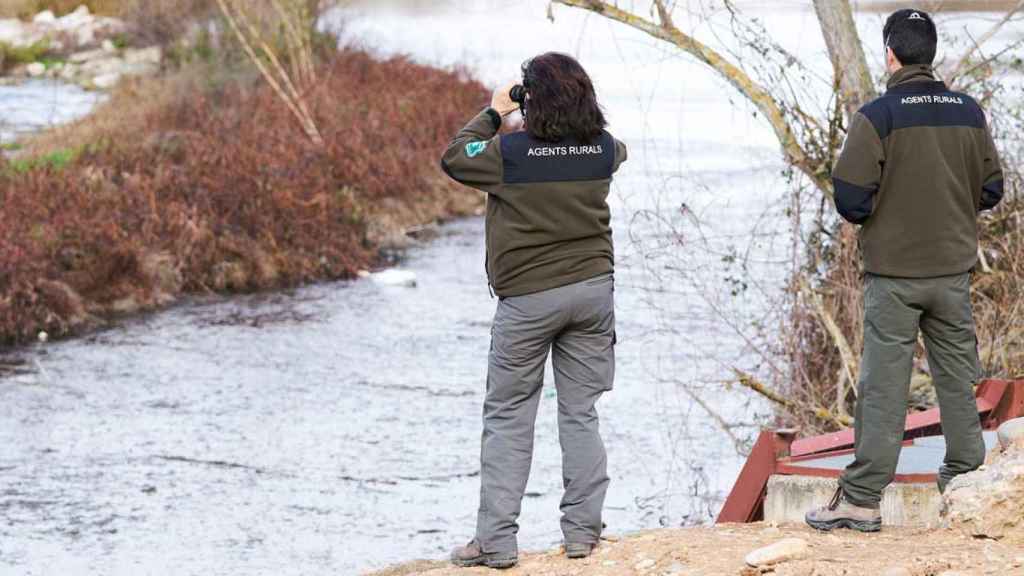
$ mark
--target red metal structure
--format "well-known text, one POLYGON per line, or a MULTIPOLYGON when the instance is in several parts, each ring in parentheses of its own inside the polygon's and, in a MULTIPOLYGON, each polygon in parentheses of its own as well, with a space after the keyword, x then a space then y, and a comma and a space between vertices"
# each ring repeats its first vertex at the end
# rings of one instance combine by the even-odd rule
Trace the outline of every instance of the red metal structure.
MULTIPOLYGON (((769 477, 774 474, 838 477, 840 469, 815 467, 806 463, 824 456, 836 456, 853 453, 854 430, 847 429, 838 432, 812 437, 798 439, 796 430, 766 430, 761 433, 717 519, 717 523, 734 522, 754 522, 763 519, 764 498, 769 477)), ((985 429, 991 431, 1007 420, 1024 416, 1024 381, 986 380, 977 385, 976 394, 978 411, 985 429)), ((916 438, 941 434, 939 408, 907 415, 904 439, 906 446, 916 438)), ((924 474, 897 474, 895 481, 909 483, 934 482, 936 473, 924 474)))

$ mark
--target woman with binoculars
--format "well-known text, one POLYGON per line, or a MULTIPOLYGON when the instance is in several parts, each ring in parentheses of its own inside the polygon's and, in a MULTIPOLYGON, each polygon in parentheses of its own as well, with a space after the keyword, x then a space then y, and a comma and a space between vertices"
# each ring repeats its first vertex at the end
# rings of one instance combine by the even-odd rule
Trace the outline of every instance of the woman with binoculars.
POLYGON ((499 300, 493 324, 483 416, 480 502, 474 539, 451 553, 453 562, 463 566, 511 567, 518 562, 517 521, 531 466, 535 420, 544 378, 544 367, 550 350, 558 399, 558 420, 563 469, 562 528, 566 552, 572 558, 588 557, 601 536, 603 503, 609 482, 605 449, 600 435, 596 402, 613 385, 615 333, 614 304, 614 259, 608 197, 612 176, 627 156, 625 146, 605 130, 606 122, 589 76, 576 60, 564 54, 546 53, 524 63, 521 82, 495 91, 491 104, 458 133, 443 156, 442 167, 451 178, 488 194, 486 217, 486 267, 489 283, 499 300), (504 118, 519 108, 524 116, 524 130, 498 136, 504 118))

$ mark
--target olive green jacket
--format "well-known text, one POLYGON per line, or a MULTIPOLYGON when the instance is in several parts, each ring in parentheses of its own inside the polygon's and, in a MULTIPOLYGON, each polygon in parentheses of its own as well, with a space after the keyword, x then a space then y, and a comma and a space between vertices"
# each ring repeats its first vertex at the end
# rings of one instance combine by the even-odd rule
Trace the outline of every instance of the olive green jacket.
POLYGON ((865 106, 852 118, 845 146, 832 172, 836 204, 842 217, 861 226, 860 241, 866 271, 877 275, 914 278, 946 276, 970 271, 977 263, 977 212, 997 206, 1003 195, 1003 176, 999 158, 982 109, 967 95, 950 91, 943 82, 937 81, 929 65, 904 66, 891 77, 886 94, 865 106))
POLYGON ((456 135, 444 154, 441 162, 444 172, 457 181, 487 193, 486 227, 487 275, 494 292, 501 297, 518 296, 571 284, 613 271, 614 258, 609 208, 607 202, 612 176, 627 157, 626 146, 605 132, 592 142, 583 143, 570 139, 555 143, 538 141, 525 132, 498 135, 502 120, 496 111, 487 108, 456 135))

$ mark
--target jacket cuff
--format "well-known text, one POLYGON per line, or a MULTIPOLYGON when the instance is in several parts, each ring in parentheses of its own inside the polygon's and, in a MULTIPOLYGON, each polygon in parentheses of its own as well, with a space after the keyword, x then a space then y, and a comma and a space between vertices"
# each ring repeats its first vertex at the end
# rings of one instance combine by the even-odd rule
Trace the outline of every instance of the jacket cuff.
POLYGON ((489 107, 484 111, 490 118, 495 131, 499 130, 502 124, 502 117, 494 108, 489 107))

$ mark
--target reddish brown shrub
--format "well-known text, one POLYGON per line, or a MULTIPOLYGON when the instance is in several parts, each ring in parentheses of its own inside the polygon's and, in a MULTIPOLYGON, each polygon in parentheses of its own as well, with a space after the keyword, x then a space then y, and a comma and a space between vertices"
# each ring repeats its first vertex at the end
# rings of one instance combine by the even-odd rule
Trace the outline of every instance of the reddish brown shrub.
MULTIPOLYGON (((133 308, 126 301, 151 304, 164 281, 155 276, 179 278, 184 291, 255 290, 319 279, 347 277, 372 262, 376 250, 367 237, 367 220, 381 205, 410 204, 430 198, 440 205, 453 194, 471 194, 446 184, 437 164, 442 149, 470 111, 486 103, 486 89, 462 73, 427 68, 402 58, 379 61, 362 52, 347 49, 322 66, 318 83, 307 96, 327 144, 321 148, 310 143, 281 102, 263 85, 236 83, 170 100, 155 106, 139 103, 145 114, 124 113, 129 125, 104 123, 87 129, 93 142, 75 163, 63 169, 40 166, 22 173, 0 166, 0 342, 25 341, 42 328, 59 335, 82 323, 82 307, 73 297, 80 294, 87 314, 102 315, 133 308), (174 269, 154 271, 151 262, 165 262, 174 269)), ((117 98, 110 106, 125 106, 117 98)))

